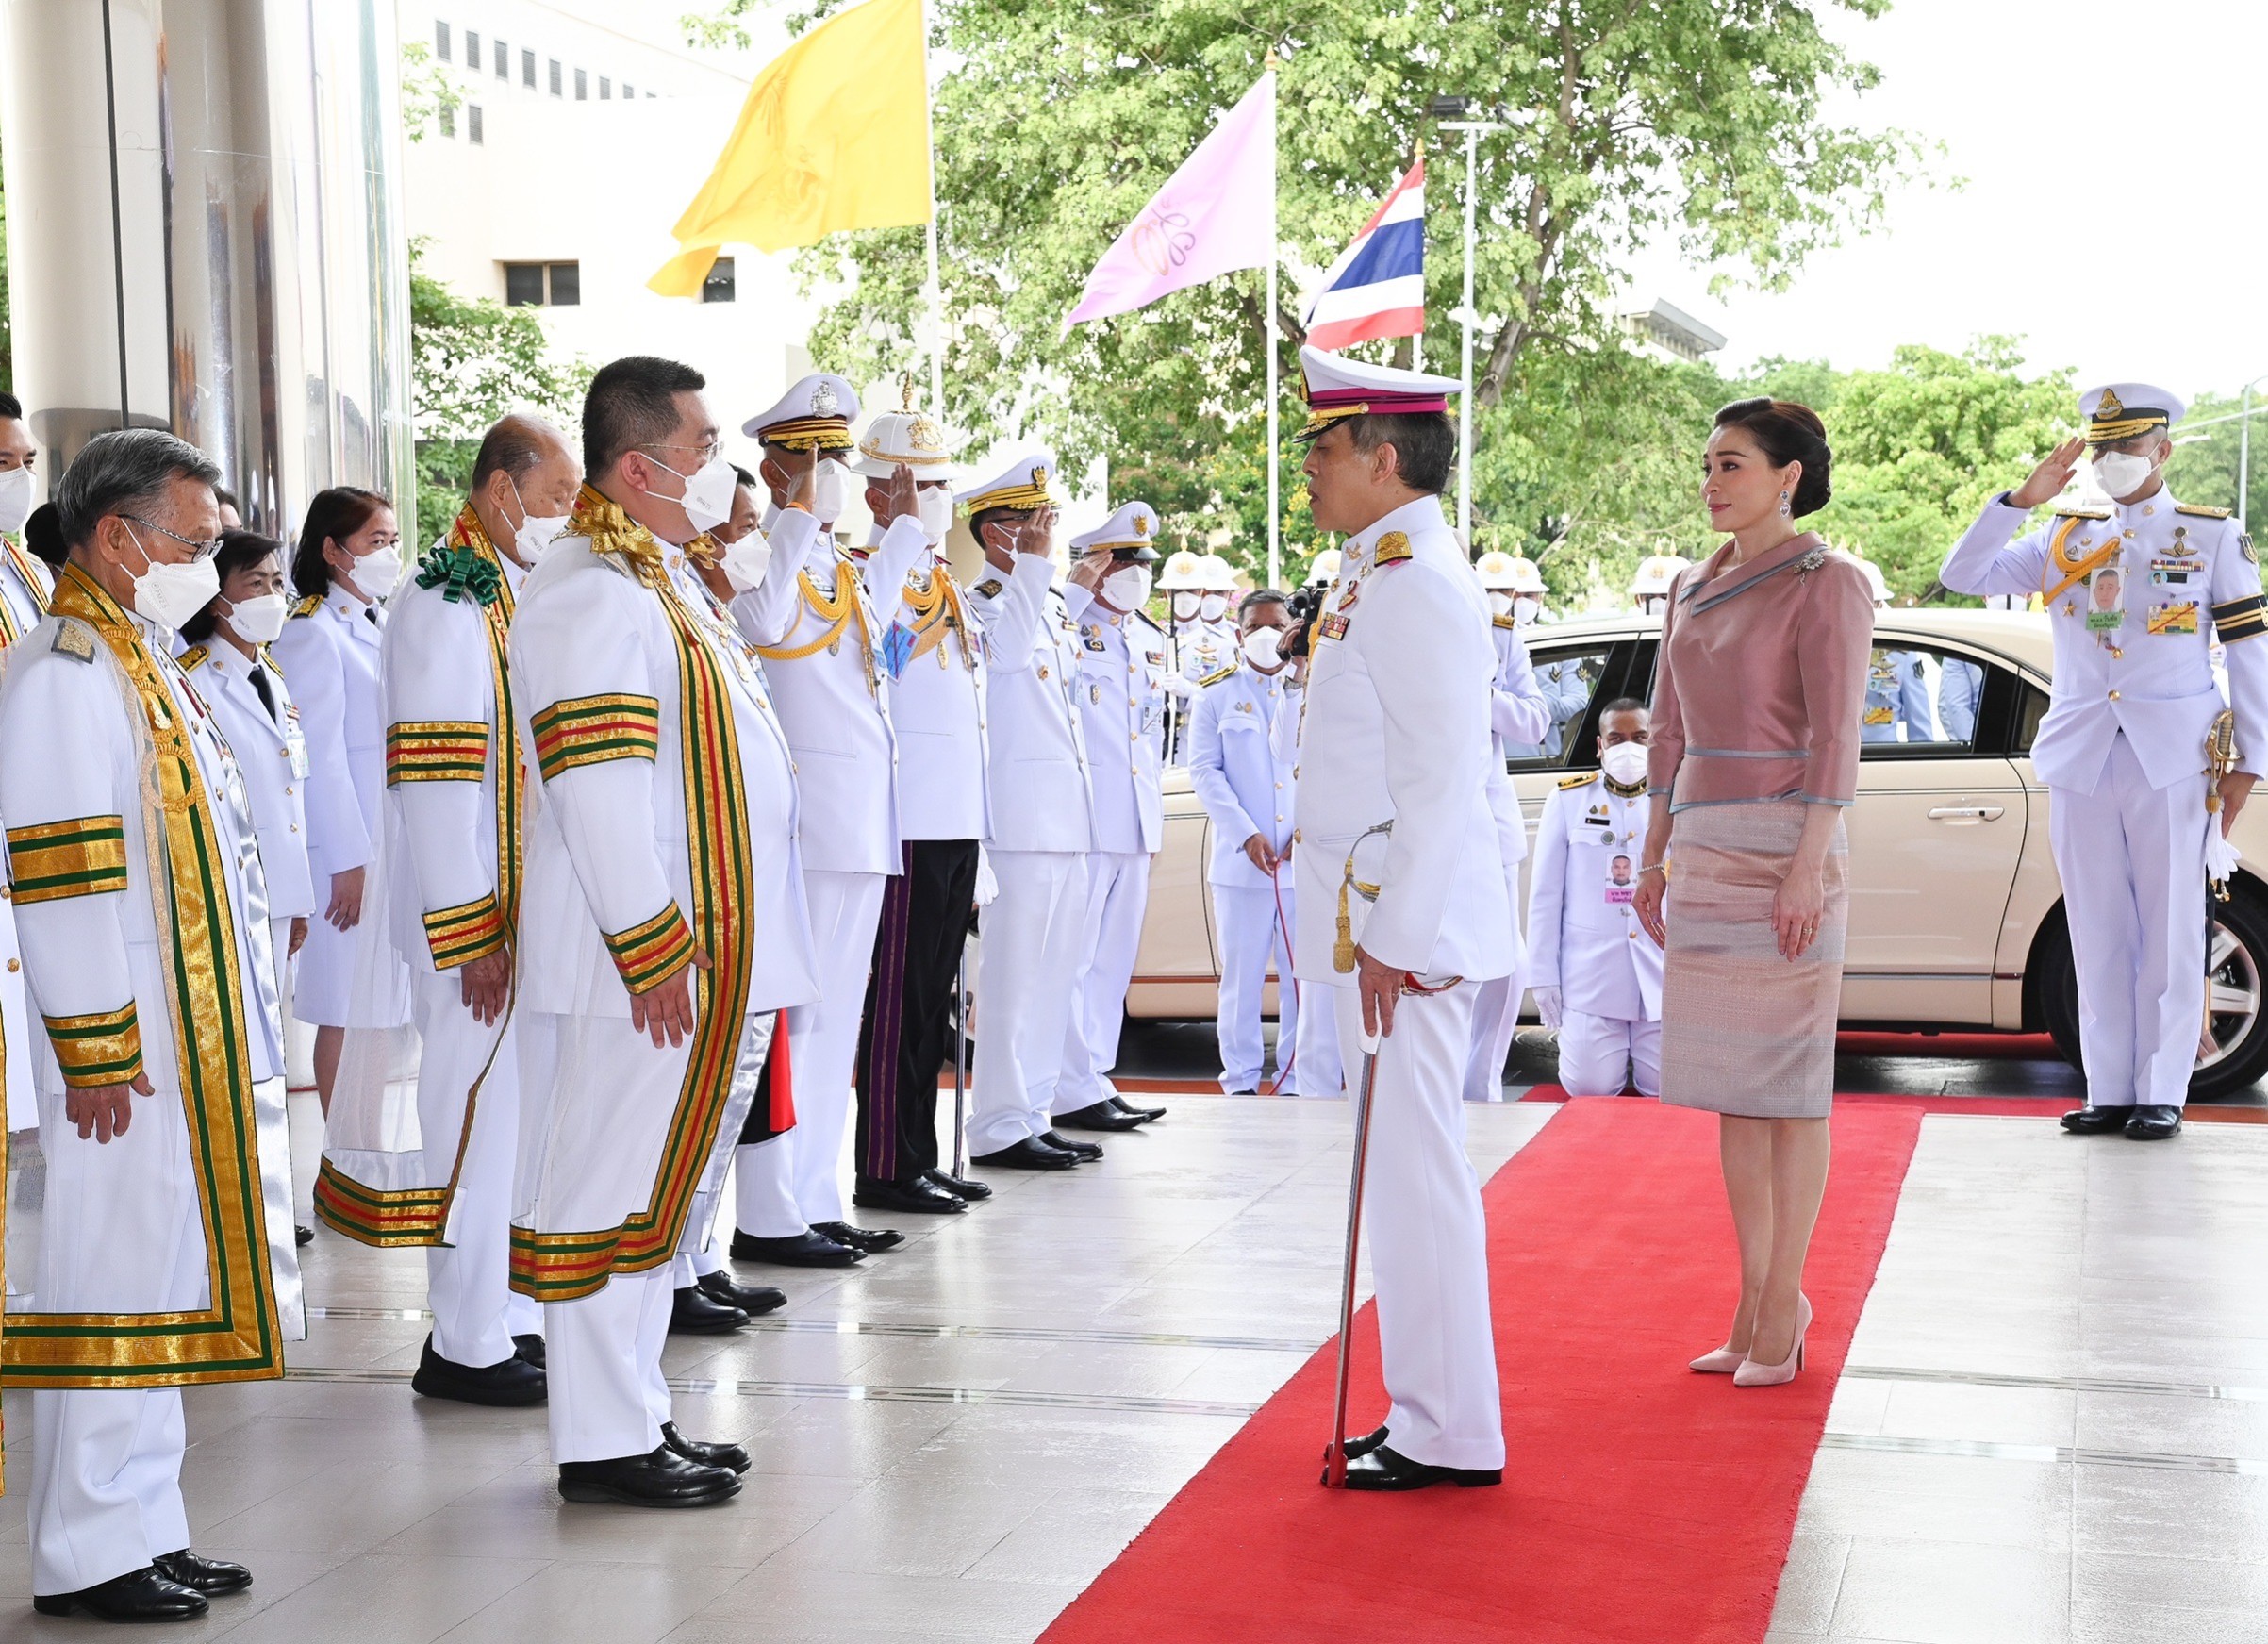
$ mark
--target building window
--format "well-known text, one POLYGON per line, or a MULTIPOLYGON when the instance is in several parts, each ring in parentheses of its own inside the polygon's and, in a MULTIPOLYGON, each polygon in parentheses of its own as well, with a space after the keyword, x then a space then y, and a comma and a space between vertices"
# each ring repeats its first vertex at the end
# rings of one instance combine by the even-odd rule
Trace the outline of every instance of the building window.
POLYGON ((702 287, 701 299, 704 303, 728 303, 736 301, 736 282, 735 262, 732 257, 717 257, 702 287))
POLYGON ((439 134, 446 138, 453 138, 455 134, 455 108, 452 103, 444 101, 438 106, 438 119, 439 134))
POLYGON ((522 81, 525 88, 534 90, 537 85, 537 55, 531 50, 522 48, 521 55, 522 81))
POLYGON ((452 56, 451 25, 444 22, 437 20, 435 26, 436 49, 438 58, 444 61, 450 60, 452 56))
POLYGON ((579 306, 579 262, 505 263, 506 306, 579 306))
POLYGON ((588 90, 587 71, 577 67, 574 73, 575 100, 588 100, 588 90))
POLYGON ((622 99, 627 100, 634 99, 636 95, 635 90, 629 83, 625 82, 622 87, 621 91, 622 99))
POLYGON ((558 59, 550 59, 548 65, 549 91, 553 96, 563 96, 563 67, 558 59))
POLYGON ((611 80, 605 76, 601 76, 598 83, 599 87, 599 96, 601 100, 610 100, 612 94, 611 80))
POLYGON ((485 142, 483 110, 480 105, 468 104, 466 108, 467 121, 467 136, 470 143, 479 145, 485 142))
POLYGON ((492 41, 493 67, 495 77, 509 82, 509 47, 501 39, 492 41))
POLYGON ((464 35, 464 47, 463 61, 467 68, 474 73, 478 73, 482 59, 480 36, 476 31, 467 30, 464 35))

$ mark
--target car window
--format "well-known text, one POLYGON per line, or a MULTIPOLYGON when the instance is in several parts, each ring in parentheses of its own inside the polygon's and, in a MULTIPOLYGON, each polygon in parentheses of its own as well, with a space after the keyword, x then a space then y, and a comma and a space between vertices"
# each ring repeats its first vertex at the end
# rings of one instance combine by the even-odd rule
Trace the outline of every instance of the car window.
POLYGON ((1978 659, 1899 639, 1872 648, 1861 719, 1862 758, 1967 756, 1978 749, 1989 681, 1999 671, 1978 659))
POLYGON ((1593 700, 1618 646, 1616 641, 1594 640, 1585 643, 1554 645, 1543 640, 1531 647, 1531 658, 1538 687, 1551 707, 1552 722, 1542 744, 1512 744, 1507 747, 1508 767, 1514 771, 1561 768, 1570 763, 1587 765, 1596 761, 1589 757, 1572 758, 1569 750, 1589 747, 1581 735, 1593 700))

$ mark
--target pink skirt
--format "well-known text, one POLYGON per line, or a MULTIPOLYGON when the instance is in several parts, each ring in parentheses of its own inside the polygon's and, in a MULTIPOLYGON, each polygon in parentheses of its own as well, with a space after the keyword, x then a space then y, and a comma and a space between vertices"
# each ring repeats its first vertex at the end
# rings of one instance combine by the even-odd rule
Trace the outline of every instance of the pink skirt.
POLYGON ((1678 813, 1664 915, 1667 940, 1663 994, 1662 1101, 1667 1104, 1754 1118, 1823 1118, 1830 1114, 1835 1040, 1848 910, 1846 839, 1839 819, 1824 871, 1825 908, 1818 936, 1796 962, 1780 956, 1771 922, 1772 905, 1799 839, 1810 807, 1798 800, 1701 805, 1678 813))

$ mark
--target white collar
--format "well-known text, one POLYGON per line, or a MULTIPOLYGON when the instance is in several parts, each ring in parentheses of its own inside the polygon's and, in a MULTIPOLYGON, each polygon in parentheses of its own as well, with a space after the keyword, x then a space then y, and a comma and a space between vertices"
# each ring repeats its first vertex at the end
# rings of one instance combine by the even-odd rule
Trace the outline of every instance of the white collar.
POLYGON ((1391 511, 1348 540, 1343 551, 1342 565, 1349 558, 1356 557, 1366 559, 1379 539, 1390 531, 1399 531, 1406 536, 1417 530, 1447 528, 1438 495, 1428 494, 1419 497, 1391 511))

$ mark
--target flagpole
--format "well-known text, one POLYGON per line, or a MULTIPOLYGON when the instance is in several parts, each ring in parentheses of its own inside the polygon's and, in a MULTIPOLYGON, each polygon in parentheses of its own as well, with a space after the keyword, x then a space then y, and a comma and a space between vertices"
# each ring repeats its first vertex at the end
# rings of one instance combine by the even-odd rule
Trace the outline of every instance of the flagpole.
MULTIPOLYGON (((1278 198, 1280 183, 1271 174, 1265 300, 1264 345, 1266 352, 1266 436, 1268 446, 1267 528, 1267 587, 1281 588, 1280 453, 1278 289, 1278 198)), ((1271 85, 1270 105, 1271 131, 1270 150, 1273 154, 1275 132, 1281 127, 1276 115, 1274 89, 1271 85)), ((1273 76, 1277 59, 1272 45, 1265 58, 1266 72, 1273 76)))
POLYGON ((941 420, 947 416, 943 394, 943 351, 945 345, 937 229, 936 168, 934 130, 934 87, 930 84, 928 57, 929 32, 928 0, 923 0, 921 10, 925 124, 928 135, 929 190, 929 215, 925 229, 926 270, 927 277, 923 294, 930 324, 929 376, 931 415, 941 420))

